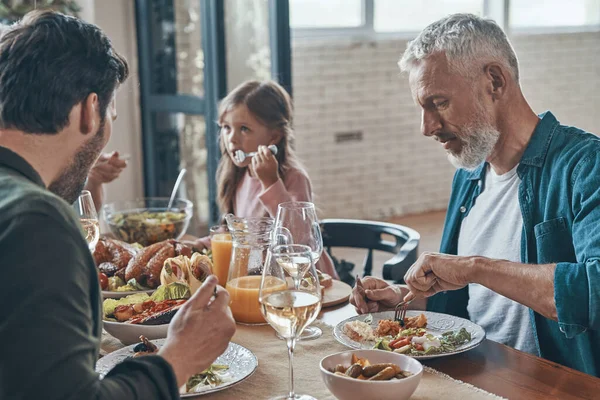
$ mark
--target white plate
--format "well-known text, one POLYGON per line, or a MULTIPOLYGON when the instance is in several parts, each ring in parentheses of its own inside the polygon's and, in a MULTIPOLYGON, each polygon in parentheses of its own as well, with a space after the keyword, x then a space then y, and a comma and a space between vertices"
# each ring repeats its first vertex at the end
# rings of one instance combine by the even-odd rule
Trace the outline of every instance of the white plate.
MULTIPOLYGON (((471 335, 471 341, 462 345, 457 347, 454 351, 432 355, 420 356, 411 356, 416 359, 428 359, 452 355, 464 352, 476 347, 485 339, 485 332, 482 327, 468 320, 450 315, 425 311, 407 311, 407 316, 417 316, 423 313, 427 318, 427 332, 436 335, 440 335, 445 332, 450 331, 456 331, 465 328, 471 335)), ((348 347, 356 349, 372 349, 375 343, 374 341, 367 341, 360 343, 349 338, 343 331, 343 326, 348 322, 357 320, 364 321, 368 314, 349 318, 337 324, 334 330, 334 336, 339 342, 348 347)), ((379 320, 394 320, 394 311, 385 311, 387 312, 372 313, 373 320, 370 325, 376 329, 379 320)))
MULTIPOLYGON (((258 366, 258 361, 256 356, 248 349, 236 343, 230 342, 226 351, 216 359, 214 363, 229 366, 228 375, 228 381, 214 387, 207 386, 205 390, 195 393, 180 394, 182 398, 186 398, 199 396, 227 389, 241 382, 249 377, 254 373, 258 366)), ((96 367, 96 371, 100 374, 102 379, 115 365, 134 355, 133 349, 136 345, 132 345, 113 352, 98 360, 96 367)), ((151 341, 160 348, 163 345, 166 339, 159 339, 151 341)))
POLYGON ((102 293, 103 299, 111 298, 115 299, 119 299, 127 296, 130 295, 141 293, 146 293, 150 295, 157 289, 149 289, 151 290, 131 291, 107 291, 103 290, 102 293))

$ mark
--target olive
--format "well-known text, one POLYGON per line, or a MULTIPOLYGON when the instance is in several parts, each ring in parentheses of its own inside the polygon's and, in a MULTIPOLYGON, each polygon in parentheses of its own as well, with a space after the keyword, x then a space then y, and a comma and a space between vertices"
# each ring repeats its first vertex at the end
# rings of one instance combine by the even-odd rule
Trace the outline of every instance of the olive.
POLYGON ((142 352, 146 352, 148 351, 148 347, 143 343, 138 343, 133 349, 133 350, 135 353, 142 352))

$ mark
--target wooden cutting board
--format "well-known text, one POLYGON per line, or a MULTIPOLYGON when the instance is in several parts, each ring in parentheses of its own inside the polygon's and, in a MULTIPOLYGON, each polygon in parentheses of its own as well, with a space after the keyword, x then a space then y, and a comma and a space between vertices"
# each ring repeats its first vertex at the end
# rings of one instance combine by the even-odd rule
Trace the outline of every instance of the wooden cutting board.
POLYGON ((338 280, 334 280, 333 285, 329 288, 325 289, 324 295, 322 301, 322 308, 330 307, 346 302, 349 298, 352 291, 352 287, 347 284, 343 282, 338 280))

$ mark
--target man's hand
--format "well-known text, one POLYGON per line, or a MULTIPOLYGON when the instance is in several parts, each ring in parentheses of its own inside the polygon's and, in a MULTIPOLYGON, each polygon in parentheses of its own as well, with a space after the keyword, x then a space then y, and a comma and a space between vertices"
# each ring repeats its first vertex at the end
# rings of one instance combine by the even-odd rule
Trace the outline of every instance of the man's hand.
POLYGON ((350 297, 350 303, 355 306, 357 312, 360 314, 383 311, 394 308, 403 298, 408 292, 408 290, 398 285, 390 285, 385 281, 381 279, 373 277, 365 277, 360 280, 361 284, 356 284, 350 297))
POLYGON ((119 153, 115 151, 116 152, 101 155, 91 169, 88 175, 88 182, 98 185, 111 182, 117 178, 118 178, 123 169, 128 165, 125 159, 120 158, 119 153))
POLYGON ((178 386, 183 385, 191 375, 201 372, 210 366, 226 349, 231 338, 236 330, 235 323, 228 305, 230 298, 228 292, 218 285, 217 278, 212 274, 205 281, 201 287, 179 310, 169 325, 166 343, 159 352, 171 365, 177 378, 178 386), (212 297, 216 287, 216 296, 212 297))
POLYGON ((439 292, 461 289, 471 282, 469 276, 473 272, 476 259, 476 257, 464 257, 435 253, 422 253, 416 262, 409 269, 404 278, 407 285, 411 292, 405 299, 430 297, 439 292))

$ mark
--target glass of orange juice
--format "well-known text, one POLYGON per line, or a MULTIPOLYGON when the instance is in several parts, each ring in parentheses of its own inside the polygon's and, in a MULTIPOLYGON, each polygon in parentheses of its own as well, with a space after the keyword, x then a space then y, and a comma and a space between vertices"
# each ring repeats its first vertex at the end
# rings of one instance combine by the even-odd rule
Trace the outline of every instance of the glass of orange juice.
MULTIPOLYGON (((232 240, 232 247, 231 258, 226 286, 230 296, 230 306, 234 319, 240 324, 265 324, 266 322, 260 310, 259 295, 262 274, 271 241, 271 234, 274 222, 273 218, 266 217, 256 218, 243 218, 237 217, 229 213, 226 218, 232 240)), ((212 244, 214 253, 215 241, 212 244)))
POLYGON ((227 281, 229 269, 231 261, 232 247, 232 238, 227 225, 218 225, 210 228, 210 233, 211 245, 213 260, 213 272, 217 277, 220 285, 225 287, 227 281))

